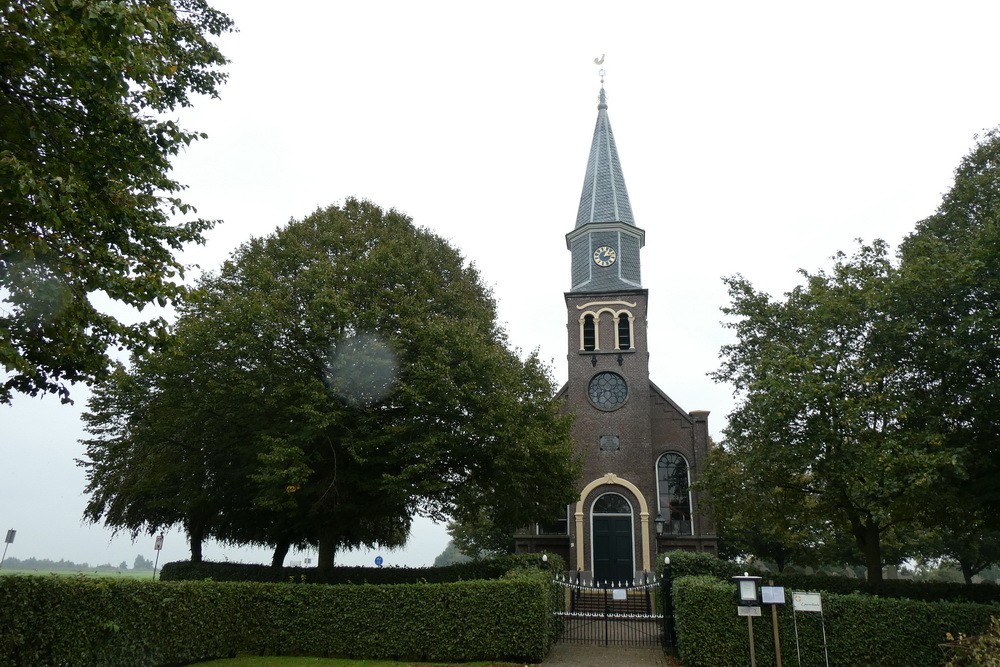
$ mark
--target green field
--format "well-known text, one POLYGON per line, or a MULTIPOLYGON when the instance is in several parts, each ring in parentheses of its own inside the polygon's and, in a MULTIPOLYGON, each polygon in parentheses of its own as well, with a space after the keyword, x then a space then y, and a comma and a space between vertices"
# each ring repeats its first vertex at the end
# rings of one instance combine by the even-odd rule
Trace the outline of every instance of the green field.
POLYGON ((8 567, 0 568, 0 576, 9 575, 28 575, 37 576, 41 575, 76 576, 145 579, 153 579, 153 572, 150 570, 124 570, 120 571, 96 570, 88 569, 68 570, 26 569, 6 568, 8 567))

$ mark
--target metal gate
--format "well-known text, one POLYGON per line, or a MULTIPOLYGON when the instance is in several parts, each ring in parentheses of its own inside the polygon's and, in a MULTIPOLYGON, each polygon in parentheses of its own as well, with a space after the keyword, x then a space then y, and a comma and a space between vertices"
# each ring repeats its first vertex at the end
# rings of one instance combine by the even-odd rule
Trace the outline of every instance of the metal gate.
POLYGON ((579 572, 573 575, 557 575, 553 582, 561 590, 563 602, 562 610, 554 612, 562 627, 561 641, 573 643, 627 646, 653 646, 666 645, 663 614, 657 607, 662 604, 662 598, 658 601, 656 591, 661 585, 653 575, 645 575, 643 579, 630 582, 598 582, 585 580, 579 572))

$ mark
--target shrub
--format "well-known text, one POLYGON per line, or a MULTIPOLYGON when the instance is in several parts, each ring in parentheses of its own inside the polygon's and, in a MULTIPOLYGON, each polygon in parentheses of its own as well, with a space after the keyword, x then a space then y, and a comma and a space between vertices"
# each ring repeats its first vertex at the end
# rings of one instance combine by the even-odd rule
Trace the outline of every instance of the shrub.
MULTIPOLYGON (((245 581, 283 583, 362 584, 379 584, 443 583, 472 580, 500 578, 513 569, 532 567, 536 569, 542 567, 541 554, 504 555, 503 556, 454 564, 442 567, 414 568, 339 567, 326 570, 315 568, 290 567, 280 568, 257 564, 179 561, 164 564, 160 576, 161 581, 197 581, 209 579, 215 581, 245 581)), ((553 571, 563 571, 562 559, 556 555, 549 555, 548 567, 553 571)))
POLYGON ((8 620, 0 626, 0 664, 21 666, 61 664, 152 665, 184 663, 238 654, 333 656, 357 658, 447 661, 496 660, 541 661, 551 644, 552 592, 548 573, 517 567, 502 579, 389 585, 321 585, 201 581, 163 582, 56 577, 14 576, 0 578, 0 605, 8 620))
MULTIPOLYGON (((774 580, 775 585, 798 590, 818 591, 844 594, 859 593, 874 594, 866 580, 825 574, 809 574, 785 572, 779 573, 762 569, 750 564, 743 565, 719 559, 711 554, 679 551, 673 551, 663 555, 669 556, 671 561, 671 573, 674 578, 685 576, 710 575, 722 580, 747 572, 752 575, 761 576, 764 581, 774 580)), ((1000 603, 1000 586, 990 583, 970 585, 962 583, 901 580, 885 580, 877 594, 881 597, 902 598, 929 601, 945 601, 991 603, 1000 603)), ((663 568, 663 557, 658 558, 661 572, 663 568)))
POLYGON ((1000 618, 992 617, 989 630, 983 634, 975 637, 965 637, 960 635, 957 640, 952 636, 948 636, 953 642, 946 647, 953 657, 946 663, 946 667, 1000 667, 1000 618))
MULTIPOLYGON (((986 628, 998 607, 990 605, 883 598, 859 594, 844 595, 823 593, 823 613, 799 613, 794 616, 791 604, 779 606, 779 625, 785 662, 795 649, 793 628, 797 628, 802 665, 824 665, 822 621, 825 625, 830 664, 855 665, 934 665, 944 662, 941 647, 948 633, 976 634, 986 628)), ((737 616, 734 584, 709 576, 675 578, 673 590, 679 651, 685 667, 745 665, 749 654, 749 638, 746 619, 737 616)), ((757 662, 762 665, 774 664, 775 660, 769 607, 765 605, 763 617, 754 620, 754 632, 757 662)))

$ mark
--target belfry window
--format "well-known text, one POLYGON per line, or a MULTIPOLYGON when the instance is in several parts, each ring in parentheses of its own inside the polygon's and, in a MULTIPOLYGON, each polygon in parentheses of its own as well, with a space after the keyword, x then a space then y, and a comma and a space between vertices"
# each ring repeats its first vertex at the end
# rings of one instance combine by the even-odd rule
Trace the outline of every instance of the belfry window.
POLYGON ((687 461, 679 453, 667 452, 660 457, 657 464, 657 477, 659 508, 659 520, 663 521, 663 533, 674 535, 692 535, 690 486, 687 461))
POLYGON ((583 350, 588 351, 592 351, 596 349, 596 330, 595 319, 593 315, 588 314, 584 317, 582 333, 583 339, 583 350))
POLYGON ((628 350, 632 348, 631 335, 631 317, 626 313, 622 313, 618 315, 617 328, 617 340, 618 344, 617 348, 620 350, 628 350))

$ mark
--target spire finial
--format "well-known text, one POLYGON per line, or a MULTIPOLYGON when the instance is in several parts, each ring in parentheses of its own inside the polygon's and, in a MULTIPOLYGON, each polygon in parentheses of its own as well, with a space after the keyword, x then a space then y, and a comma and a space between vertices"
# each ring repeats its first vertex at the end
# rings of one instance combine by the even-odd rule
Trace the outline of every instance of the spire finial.
MULTIPOLYGON (((599 98, 599 104, 598 109, 607 109, 606 95, 604 89, 604 79, 606 72, 602 67, 599 72, 601 87, 599 98)), ((599 66, 604 64, 605 54, 603 54, 598 58, 594 58, 594 63, 599 66)))

